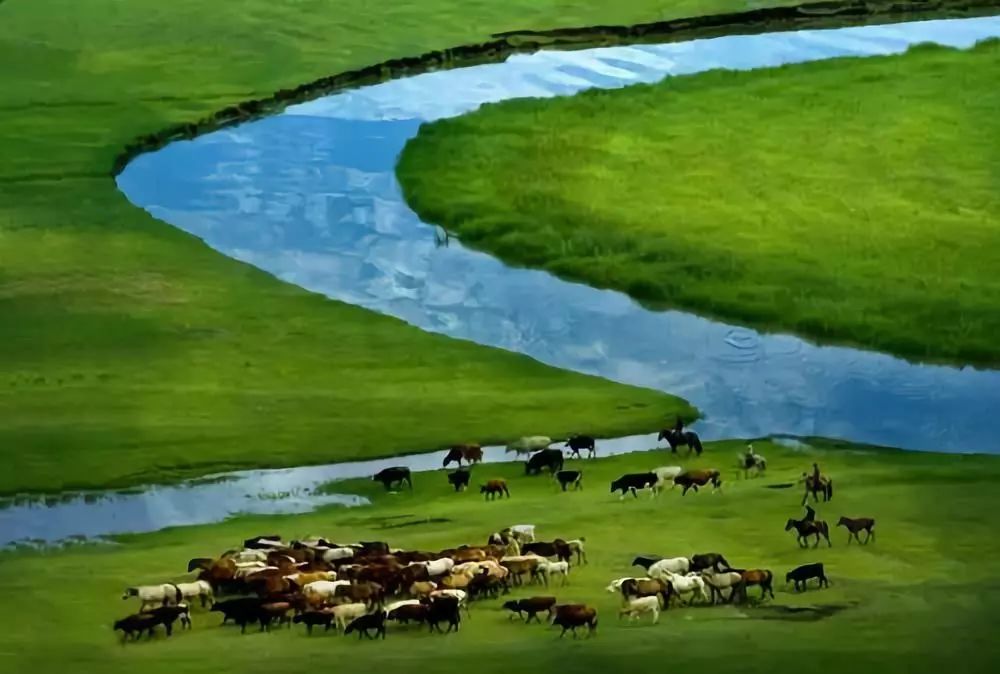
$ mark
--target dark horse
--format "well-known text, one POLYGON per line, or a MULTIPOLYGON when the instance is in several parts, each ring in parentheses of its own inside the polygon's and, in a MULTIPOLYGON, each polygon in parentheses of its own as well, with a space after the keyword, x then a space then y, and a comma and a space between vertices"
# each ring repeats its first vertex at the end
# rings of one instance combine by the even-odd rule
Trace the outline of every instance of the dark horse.
POLYGON ((832 479, 828 477, 820 476, 818 481, 814 475, 803 473, 801 480, 805 485, 805 490, 802 502, 803 506, 806 503, 810 494, 813 496, 814 501, 819 501, 819 494, 822 493, 824 502, 832 499, 833 493, 832 479))
POLYGON ((447 468, 450 463, 457 461, 460 467, 464 461, 470 464, 481 462, 483 459, 483 453, 480 445, 476 444, 461 444, 452 446, 443 461, 443 467, 447 468))
POLYGON ((785 531, 789 531, 794 528, 797 533, 797 541, 801 547, 808 547, 808 536, 815 536, 816 540, 813 547, 818 547, 821 536, 827 540, 828 546, 832 547, 829 535, 829 529, 827 523, 821 520, 809 520, 805 519, 801 520, 789 519, 786 524, 785 531))
POLYGON ((852 538, 856 540, 861 544, 867 544, 870 539, 874 541, 875 531, 874 533, 875 520, 871 518, 860 518, 854 519, 841 516, 836 526, 845 526, 849 532, 848 544, 851 543, 852 538), (863 543, 859 537, 861 531, 866 531, 866 537, 863 543))
POLYGON ((572 455, 581 458, 580 454, 581 450, 587 450, 589 457, 592 458, 596 457, 596 441, 592 436, 586 435, 574 435, 567 440, 565 446, 570 448, 572 455))
POLYGON ((673 453, 676 453, 678 447, 687 445, 689 449, 689 453, 693 450, 700 456, 703 450, 702 444, 698 435, 692 431, 688 431, 684 430, 683 422, 679 416, 673 428, 666 428, 661 430, 658 436, 658 441, 666 440, 670 446, 673 453))

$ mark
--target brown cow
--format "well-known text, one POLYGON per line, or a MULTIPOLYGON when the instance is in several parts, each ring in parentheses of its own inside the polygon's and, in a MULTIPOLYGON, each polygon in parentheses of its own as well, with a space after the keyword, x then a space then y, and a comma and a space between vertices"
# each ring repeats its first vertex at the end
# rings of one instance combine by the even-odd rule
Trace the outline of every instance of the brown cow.
POLYGON ((572 630, 574 639, 577 638, 576 628, 583 626, 588 626, 588 638, 596 633, 598 623, 597 610, 584 604, 557 605, 554 610, 554 615, 550 623, 563 628, 559 638, 563 638, 567 630, 572 630))
POLYGON ((451 447, 443 462, 443 467, 447 468, 451 462, 457 461, 460 467, 463 461, 471 464, 483 461, 483 455, 482 448, 477 444, 459 444, 451 447))
POLYGON ((502 479, 494 479, 487 481, 486 485, 481 485, 480 489, 480 493, 485 495, 487 500, 494 500, 498 495, 502 498, 505 494, 509 499, 510 493, 506 481, 502 479))
POLYGON ((690 488, 697 492, 699 488, 711 483, 713 487, 713 491, 721 489, 722 482, 719 471, 714 469, 697 469, 685 471, 674 478, 674 484, 683 486, 682 497, 690 488))

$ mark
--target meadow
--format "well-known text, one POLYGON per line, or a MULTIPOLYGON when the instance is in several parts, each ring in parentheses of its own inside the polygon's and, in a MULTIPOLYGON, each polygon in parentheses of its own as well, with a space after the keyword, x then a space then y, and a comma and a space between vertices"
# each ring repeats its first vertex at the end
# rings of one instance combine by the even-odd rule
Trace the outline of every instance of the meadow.
POLYGON ((710 443, 700 460, 658 451, 568 463, 585 471, 583 491, 562 493, 549 477, 525 477, 520 463, 475 466, 473 482, 505 476, 512 498, 488 503, 474 490, 454 494, 441 471, 415 474, 413 492, 387 493, 367 479, 330 486, 371 497, 372 505, 351 509, 329 508, 306 515, 238 518, 219 524, 119 537, 114 544, 0 553, 0 587, 5 609, 0 615, 0 671, 60 671, 71 661, 79 671, 216 672, 221 668, 241 672, 288 671, 335 666, 347 652, 353 668, 419 666, 442 672, 508 672, 513 665, 531 671, 662 670, 692 671, 719 667, 740 672, 875 670, 930 672, 960 665, 962 671, 988 671, 1000 651, 993 637, 998 589, 993 560, 1000 552, 994 530, 1000 460, 990 457, 911 453, 812 440, 809 447, 794 449, 762 441, 754 447, 770 460, 766 477, 744 480, 732 469, 743 442, 710 443), (338 541, 384 540, 398 547, 428 549, 484 543, 489 533, 515 523, 536 523, 540 539, 586 536, 589 565, 573 567, 566 587, 514 589, 511 598, 549 593, 563 600, 595 604, 601 614, 596 638, 558 641, 558 629, 510 622, 497 599, 475 603, 459 634, 432 637, 418 629, 391 626, 385 642, 362 642, 329 634, 307 637, 302 627, 262 634, 219 627, 220 616, 196 609, 193 631, 122 647, 110 623, 137 608, 120 596, 127 585, 183 579, 188 558, 218 554, 254 534, 278 532, 288 538, 322 535, 338 541), (629 566, 635 554, 683 555, 720 551, 736 566, 772 568, 776 575, 776 598, 759 605, 673 608, 663 614, 659 625, 618 623, 619 598, 603 591, 609 580, 641 572, 629 566), (840 515, 876 517, 877 539, 866 546, 848 545, 845 529, 832 529, 833 548, 801 549, 783 527, 785 519, 801 515, 801 488, 774 489, 767 486, 792 482, 815 461, 835 482, 834 500, 817 505, 818 516, 833 525, 840 515), (660 498, 618 499, 607 486, 620 473, 675 464, 721 468, 725 479, 721 494, 665 492, 660 498), (782 582, 788 569, 815 560, 825 563, 831 587, 797 594, 782 582))
POLYGON ((511 263, 545 269, 568 278, 623 291, 652 306, 676 307, 769 331, 790 331, 817 341, 858 345, 915 359, 996 366, 1000 361, 995 335, 1000 328, 1000 282, 992 271, 1000 267, 1000 88, 1000 41, 992 40, 966 52, 922 45, 903 55, 864 59, 848 58, 746 72, 718 71, 552 100, 515 100, 487 106, 469 115, 425 125, 404 151, 397 170, 408 201, 426 221, 442 224, 469 245, 488 251, 511 263))

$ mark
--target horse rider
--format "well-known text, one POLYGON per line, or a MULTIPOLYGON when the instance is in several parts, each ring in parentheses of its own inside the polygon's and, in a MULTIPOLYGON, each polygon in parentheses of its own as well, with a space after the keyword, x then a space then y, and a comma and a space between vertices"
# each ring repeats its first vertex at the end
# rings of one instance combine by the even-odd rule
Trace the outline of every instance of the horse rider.
POLYGON ((756 455, 754 450, 752 444, 748 443, 747 450, 744 455, 743 461, 745 469, 753 468, 756 464, 756 455))
POLYGON ((812 480, 813 478, 813 483, 818 489, 821 485, 821 475, 818 463, 814 462, 813 467, 812 480))
POLYGON ((812 507, 807 504, 805 507, 806 509, 806 514, 803 521, 815 521, 816 511, 812 507))

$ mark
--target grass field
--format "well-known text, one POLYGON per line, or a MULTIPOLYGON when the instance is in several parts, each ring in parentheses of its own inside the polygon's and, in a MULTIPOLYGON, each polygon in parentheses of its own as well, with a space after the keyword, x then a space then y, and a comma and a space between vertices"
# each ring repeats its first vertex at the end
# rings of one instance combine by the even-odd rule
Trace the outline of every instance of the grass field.
POLYGON ((752 72, 714 72, 610 91, 595 91, 556 100, 518 100, 487 106, 475 113, 425 126, 404 152, 397 170, 409 201, 426 220, 444 225, 470 244, 514 263, 537 267, 597 286, 619 289, 656 306, 674 306, 767 330, 791 331, 820 341, 856 344, 918 359, 998 365, 1000 353, 995 337, 1000 327, 1000 195, 1000 41, 991 41, 968 53, 926 46, 897 57, 827 61, 752 72))
POLYGON ((607 434, 649 429, 679 404, 669 397, 560 373, 507 354, 418 333, 398 322, 302 292, 219 254, 126 203, 109 174, 115 158, 133 138, 316 78, 398 57, 483 40, 495 31, 645 21, 744 8, 740 0, 628 0, 613 5, 567 0, 413 0, 376 6, 364 0, 263 0, 227 1, 9 0, 0 4, 0 63, 5 64, 0 101, 0 454, 8 468, 0 477, 0 493, 135 484, 232 468, 329 461, 443 446, 452 442, 587 429, 607 434))
MULTIPOLYGON (((297 671, 335 666, 346 652, 354 669, 421 666, 435 672, 509 672, 513 662, 529 671, 620 671, 626 658, 629 671, 697 671, 709 668, 743 672, 872 670, 932 672, 959 666, 963 672, 989 671, 1000 652, 994 638, 998 591, 994 560, 1000 552, 995 534, 1000 460, 988 457, 906 453, 813 442, 813 448, 793 450, 760 441, 754 446, 770 460, 768 477, 743 481, 726 469, 723 494, 664 494, 660 499, 620 500, 608 494, 608 482, 621 473, 674 463, 676 459, 661 451, 583 462, 584 491, 562 494, 547 477, 525 478, 518 463, 475 467, 476 479, 505 475, 510 481, 512 499, 486 504, 477 493, 452 494, 441 472, 416 474, 414 493, 386 494, 367 480, 340 486, 373 497, 374 505, 350 510, 332 508, 294 517, 247 517, 212 526, 184 528, 121 538, 118 545, 0 554, 0 589, 5 609, 0 615, 0 672, 55 672, 71 662, 78 671, 211 672, 297 671), (572 570, 569 585, 548 590, 561 600, 592 602, 601 614, 595 640, 557 643, 557 630, 509 623, 496 600, 477 603, 459 635, 432 637, 416 630, 391 627, 385 643, 363 643, 330 635, 307 638, 301 629, 241 637, 236 629, 218 627, 219 615, 196 614, 193 632, 121 648, 109 624, 135 607, 119 598, 124 585, 183 578, 188 558, 220 553, 250 535, 276 531, 289 538, 317 534, 340 540, 386 540, 393 546, 427 549, 484 541, 487 534, 508 524, 536 523, 541 538, 586 536, 590 565, 572 570), (770 568, 782 579, 789 568, 814 560, 826 563, 831 588, 797 595, 778 581, 775 600, 758 607, 670 609, 658 626, 618 624, 615 615, 618 600, 602 590, 611 579, 637 572, 628 565, 636 553, 675 555, 720 551, 734 564, 770 568), (819 516, 835 524, 839 515, 876 517, 877 541, 867 546, 847 545, 844 529, 833 530, 833 548, 801 550, 783 529, 785 519, 799 514, 800 489, 767 489, 764 485, 792 481, 815 460, 835 482, 834 500, 818 506, 819 516), (814 622, 798 619, 780 607, 841 607, 831 616, 814 622)), ((683 464, 729 468, 743 444, 710 443, 704 457, 683 464)), ((511 596, 524 596, 541 591, 525 589, 511 596)))

